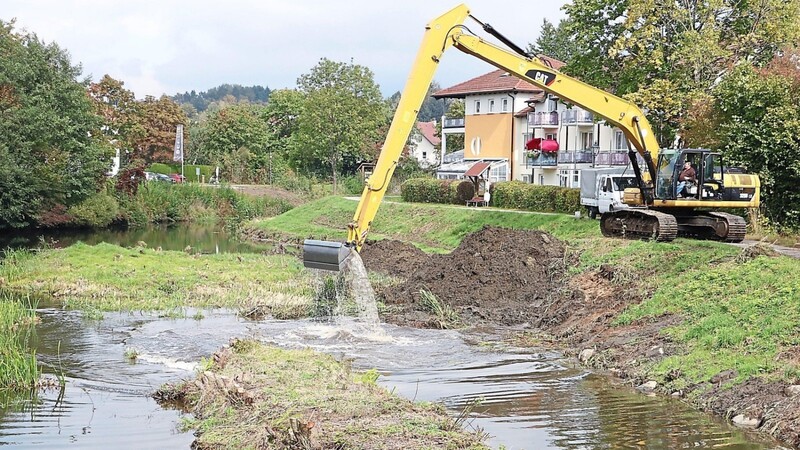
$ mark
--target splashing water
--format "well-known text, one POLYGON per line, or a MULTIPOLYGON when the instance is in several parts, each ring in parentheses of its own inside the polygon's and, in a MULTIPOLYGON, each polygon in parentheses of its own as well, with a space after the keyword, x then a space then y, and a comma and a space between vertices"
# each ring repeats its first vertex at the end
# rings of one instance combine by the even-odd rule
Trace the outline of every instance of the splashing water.
POLYGON ((378 327, 380 323, 374 291, 368 278, 367 271, 359 254, 354 251, 347 260, 343 271, 346 283, 345 284, 348 288, 358 308, 358 317, 360 321, 369 326, 378 327))
POLYGON ((380 322, 374 293, 361 257, 357 252, 352 252, 345 263, 341 271, 335 276, 331 276, 329 272, 316 270, 317 315, 330 317, 340 329, 345 331, 349 334, 365 337, 371 336, 378 338, 385 333, 380 326, 380 322))

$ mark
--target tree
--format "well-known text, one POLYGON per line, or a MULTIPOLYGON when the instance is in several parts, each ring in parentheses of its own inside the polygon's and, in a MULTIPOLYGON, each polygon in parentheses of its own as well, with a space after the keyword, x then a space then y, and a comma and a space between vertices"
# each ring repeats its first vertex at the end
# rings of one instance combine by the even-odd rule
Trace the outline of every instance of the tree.
POLYGON ((544 19, 539 35, 535 43, 529 45, 527 51, 535 55, 544 55, 558 60, 568 64, 578 52, 571 36, 567 29, 567 22, 563 19, 556 28, 549 20, 544 19))
POLYGON ((148 96, 138 104, 138 124, 139 130, 133 138, 133 153, 130 159, 140 159, 147 164, 151 164, 155 162, 172 162, 177 125, 186 124, 188 120, 185 113, 181 107, 167 96, 163 95, 158 99, 152 96, 148 96))
POLYGON ((220 110, 210 115, 204 126, 203 137, 204 152, 212 162, 223 162, 223 168, 233 182, 247 182, 256 181, 261 177, 260 172, 267 167, 266 158, 269 139, 266 120, 263 114, 264 107, 250 104, 237 104, 220 110))
POLYGON ((101 81, 89 84, 88 93, 94 104, 96 114, 102 118, 101 131, 108 141, 117 148, 126 149, 132 148, 135 137, 143 132, 140 126, 138 106, 134 93, 124 88, 124 82, 115 79, 105 74, 101 81))
POLYGON ((422 104, 418 116, 418 120, 424 122, 429 122, 433 120, 441 121, 441 117, 445 114, 447 106, 445 99, 437 99, 432 96, 432 94, 442 89, 439 83, 434 80, 431 84, 427 92, 425 99, 422 104))
POLYGON ((15 33, 14 24, 0 21, 0 125, 0 228, 29 226, 36 221, 37 216, 54 208, 63 208, 78 203, 96 191, 99 181, 110 166, 110 149, 100 135, 101 122, 93 110, 93 105, 86 93, 87 84, 75 81, 82 69, 72 65, 68 54, 54 43, 44 44, 34 33, 15 33))
MULTIPOLYGON (((709 90, 733 67, 747 61, 758 67, 771 60, 779 48, 798 41, 800 34, 800 0, 763 0, 755 3, 730 0, 699 1, 655 0, 575 0, 564 7, 569 16, 564 26, 579 51, 564 70, 593 85, 622 95, 636 93, 638 97, 651 99, 648 116, 653 122, 674 123, 672 104, 658 103, 657 98, 668 99, 653 85, 656 79, 671 83, 676 95, 683 97, 683 106, 676 117, 683 117, 690 100, 709 90)), ((672 141, 673 128, 665 125, 662 134, 662 145, 672 141)))
POLYGON ((777 65, 758 70, 749 64, 743 64, 730 73, 713 91, 714 102, 708 118, 718 126, 720 147, 729 163, 745 166, 749 171, 757 173, 761 179, 762 197, 769 217, 778 228, 800 230, 800 191, 797 187, 800 183, 800 136, 800 69, 795 65, 793 74, 781 74, 777 65))
POLYGON ((354 161, 364 158, 371 147, 382 138, 376 132, 387 119, 385 105, 372 73, 368 68, 351 63, 336 62, 323 58, 311 71, 298 79, 299 90, 304 94, 302 113, 298 119, 291 157, 291 161, 297 168, 313 173, 327 166, 336 192, 337 176, 345 160, 354 161))

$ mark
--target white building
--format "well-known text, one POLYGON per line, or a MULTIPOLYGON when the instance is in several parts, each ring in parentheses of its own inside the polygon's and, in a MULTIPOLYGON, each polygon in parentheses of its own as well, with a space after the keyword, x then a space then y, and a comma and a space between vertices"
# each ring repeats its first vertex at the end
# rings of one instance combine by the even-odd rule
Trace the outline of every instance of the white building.
POLYGON ((417 122, 415 130, 413 130, 409 139, 409 146, 410 155, 419 161, 420 166, 425 168, 430 167, 436 167, 439 163, 439 146, 441 142, 440 138, 436 136, 436 121, 430 122, 417 122))
MULTIPOLYGON (((481 161, 491 162, 489 177, 492 182, 514 180, 543 185, 556 185, 579 188, 580 184, 580 170, 592 167, 626 166, 629 162, 627 141, 621 130, 607 125, 603 120, 586 111, 563 102, 539 88, 499 69, 434 93, 436 98, 463 98, 465 103, 465 119, 443 119, 442 136, 457 132, 466 136, 463 160, 444 159, 439 171, 439 178, 458 178, 457 171, 481 161), (530 152, 524 147, 532 138, 555 139, 560 149, 554 153, 530 152)), ((557 69, 564 65, 559 61, 540 56, 557 69)), ((442 155, 446 153, 446 139, 442 139, 442 155)))

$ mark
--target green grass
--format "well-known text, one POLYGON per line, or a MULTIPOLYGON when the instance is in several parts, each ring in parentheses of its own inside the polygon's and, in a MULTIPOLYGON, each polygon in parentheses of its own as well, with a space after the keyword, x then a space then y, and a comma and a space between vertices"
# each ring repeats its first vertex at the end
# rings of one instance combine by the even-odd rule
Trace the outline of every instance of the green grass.
POLYGON ((289 430, 292 423, 313 423, 322 448, 374 448, 485 449, 481 434, 465 432, 439 405, 415 403, 392 394, 376 384, 378 373, 374 370, 361 373, 352 372, 347 364, 340 363, 331 356, 308 350, 286 350, 249 341, 236 341, 224 367, 211 366, 212 376, 207 372, 199 373, 197 381, 188 382, 179 388, 188 399, 196 419, 186 424, 198 432, 197 446, 201 448, 260 448, 264 442, 293 442, 289 430), (222 390, 218 385, 228 383, 233 379, 242 380, 240 385, 222 390))
POLYGON ((92 311, 127 310, 148 310, 181 311, 186 307, 227 307, 244 309, 258 307, 268 313, 283 317, 306 316, 310 310, 313 286, 305 279, 308 275, 296 258, 290 256, 246 254, 191 255, 183 252, 169 251, 160 252, 142 248, 125 248, 109 244, 88 245, 79 243, 65 249, 51 249, 35 254, 23 251, 10 252, 8 257, 0 263, 0 278, 4 279, 4 288, 17 293, 52 296, 66 306, 92 311))
POLYGON ((39 377, 39 372, 34 351, 28 347, 27 342, 31 327, 35 321, 35 306, 28 301, 24 302, 20 301, 6 293, 0 293, 0 390, 9 389, 22 389, 34 387, 39 377))
MULTIPOLYGON (((562 239, 578 239, 599 236, 598 222, 585 219, 579 220, 570 215, 556 214, 517 213, 489 209, 477 211, 473 208, 450 205, 407 203, 384 203, 379 210, 369 235, 373 239, 391 238, 410 242, 427 251, 434 252, 448 252, 455 248, 466 235, 488 225, 512 228, 545 230, 562 239)), ((319 200, 303 205, 274 218, 254 220, 244 225, 268 234, 299 238, 314 237, 319 239, 342 240, 346 239, 346 226, 352 219, 357 202, 339 197, 326 197, 319 200)))
POLYGON ((675 314, 685 318, 682 323, 663 332, 686 347, 687 354, 669 357, 654 367, 654 373, 663 375, 680 369, 689 382, 705 381, 723 370, 736 369, 739 382, 751 376, 768 374, 773 377, 797 380, 800 373, 797 362, 778 357, 783 351, 797 349, 800 344, 800 261, 786 257, 759 257, 744 263, 730 261, 707 269, 695 268, 676 277, 665 279, 650 298, 624 312, 617 320, 619 325, 654 318, 667 314, 675 314))

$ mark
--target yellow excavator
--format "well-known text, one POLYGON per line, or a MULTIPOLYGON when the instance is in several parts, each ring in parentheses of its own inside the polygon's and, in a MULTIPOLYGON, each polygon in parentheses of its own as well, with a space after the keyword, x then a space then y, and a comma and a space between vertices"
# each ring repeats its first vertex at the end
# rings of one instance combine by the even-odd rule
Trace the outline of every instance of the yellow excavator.
POLYGON ((629 157, 638 187, 625 189, 623 201, 631 208, 604 213, 600 219, 603 236, 670 241, 679 235, 732 242, 740 242, 745 236, 745 222, 741 216, 709 210, 724 208, 753 208, 759 205, 759 177, 736 169, 724 167, 721 155, 706 149, 661 149, 644 113, 633 103, 558 72, 543 60, 529 54, 491 27, 472 16, 468 7, 462 4, 431 21, 426 27, 424 37, 372 176, 367 181, 352 222, 348 226, 348 237, 345 243, 312 240, 305 240, 303 254, 305 267, 338 271, 351 252, 360 250, 385 193, 443 53, 451 47, 481 59, 566 101, 603 117, 606 121, 622 130, 629 143, 629 157), (691 187, 678 195, 679 173, 688 161, 696 175, 691 187), (463 24, 470 17, 485 31, 508 47, 503 48, 479 37, 463 24))

